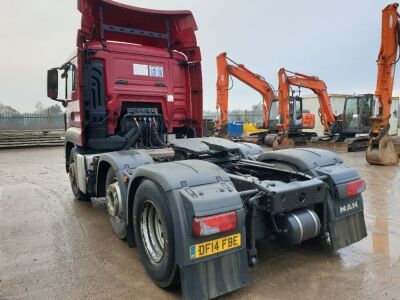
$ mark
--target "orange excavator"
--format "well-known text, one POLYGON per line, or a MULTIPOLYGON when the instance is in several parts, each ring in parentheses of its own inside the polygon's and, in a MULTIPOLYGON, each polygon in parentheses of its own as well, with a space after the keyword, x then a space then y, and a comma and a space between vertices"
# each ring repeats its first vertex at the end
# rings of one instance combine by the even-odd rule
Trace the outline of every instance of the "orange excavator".
POLYGON ((375 105, 372 118, 371 117, 370 143, 366 153, 366 158, 368 163, 378 165, 390 165, 397 164, 399 160, 395 147, 396 141, 388 135, 390 127, 389 119, 391 115, 390 111, 394 80, 395 68, 398 59, 399 35, 400 31, 399 26, 399 15, 397 11, 399 3, 395 3, 389 5, 382 10, 382 22, 381 45, 377 61, 378 67, 377 83, 375 93, 375 105))
MULTIPOLYGON (((278 111, 280 115, 280 124, 278 124, 278 134, 273 143, 273 148, 276 149, 289 148, 295 146, 295 141, 301 139, 302 142, 309 140, 312 136, 312 134, 301 133, 301 131, 294 131, 293 128, 296 128, 296 124, 292 125, 293 120, 304 118, 304 114, 299 113, 300 109, 296 109, 296 102, 301 103, 301 98, 291 95, 291 86, 301 87, 310 89, 317 95, 320 105, 320 113, 321 121, 329 135, 331 136, 337 133, 340 127, 337 120, 336 116, 333 114, 325 82, 315 76, 310 76, 303 74, 289 71, 282 68, 278 72, 279 84, 279 107, 278 111)), ((310 120, 302 120, 303 123, 302 128, 314 128, 314 120, 308 119, 310 120)))
POLYGON ((235 62, 227 56, 225 52, 218 55, 216 59, 217 63, 217 82, 216 86, 217 92, 216 105, 217 111, 220 110, 220 114, 216 121, 217 134, 220 136, 226 135, 226 129, 228 121, 228 111, 230 83, 230 75, 238 79, 261 94, 263 101, 263 118, 264 128, 268 128, 269 113, 272 101, 276 98, 273 87, 261 76, 252 72, 243 65, 235 62), (228 61, 233 63, 229 65, 228 61))

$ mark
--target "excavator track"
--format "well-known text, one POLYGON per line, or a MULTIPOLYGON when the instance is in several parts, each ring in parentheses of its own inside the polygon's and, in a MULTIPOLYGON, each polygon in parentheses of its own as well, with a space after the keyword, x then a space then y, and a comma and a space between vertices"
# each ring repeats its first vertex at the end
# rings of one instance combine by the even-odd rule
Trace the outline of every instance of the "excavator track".
POLYGON ((368 148, 369 142, 369 138, 366 136, 361 136, 359 137, 347 138, 343 141, 323 140, 314 140, 306 141, 306 146, 308 147, 325 149, 337 152, 351 152, 364 151, 368 148))
POLYGON ((348 144, 344 142, 324 141, 306 141, 306 147, 317 148, 329 150, 337 152, 349 152, 349 144, 348 144))

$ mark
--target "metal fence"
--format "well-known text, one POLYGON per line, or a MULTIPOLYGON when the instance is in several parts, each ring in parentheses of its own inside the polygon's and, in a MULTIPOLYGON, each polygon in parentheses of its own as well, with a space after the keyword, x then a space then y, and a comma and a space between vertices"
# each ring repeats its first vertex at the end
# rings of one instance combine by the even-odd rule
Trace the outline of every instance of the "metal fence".
MULTIPOLYGON (((36 131, 41 130, 64 130, 64 116, 61 114, 54 115, 48 114, 37 114, 27 113, 25 114, 0 114, 0 132, 19 131, 23 131, 32 130, 36 131)), ((243 113, 237 113, 233 112, 228 114, 228 122, 239 121, 253 123, 263 123, 263 114, 259 111, 248 111, 243 113)), ((214 112, 204 112, 203 119, 215 120, 218 115, 214 112)))
POLYGON ((10 115, 0 114, 0 132, 19 131, 28 131, 35 130, 33 131, 57 130, 64 130, 64 116, 61 114, 54 115, 46 114, 18 114, 10 115))

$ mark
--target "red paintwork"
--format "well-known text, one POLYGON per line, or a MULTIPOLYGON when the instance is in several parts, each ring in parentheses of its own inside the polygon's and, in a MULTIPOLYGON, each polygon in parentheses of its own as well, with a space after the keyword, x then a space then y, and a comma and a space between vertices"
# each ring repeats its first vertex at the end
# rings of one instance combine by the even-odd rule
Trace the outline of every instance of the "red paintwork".
POLYGON ((76 90, 72 95, 67 107, 67 128, 81 128, 81 136, 75 141, 79 146, 84 146, 84 128, 82 131, 84 121, 83 92, 83 59, 82 54, 84 49, 96 49, 90 57, 104 60, 108 121, 108 133, 113 134, 119 118, 122 101, 153 102, 161 103, 166 126, 170 125, 169 132, 178 127, 193 123, 198 135, 202 136, 202 97, 201 56, 194 32, 198 30, 192 14, 188 11, 164 11, 144 9, 121 4, 107 0, 78 0, 78 8, 82 15, 82 25, 77 37, 77 61, 78 71, 75 82, 76 90), (103 6, 103 19, 105 24, 163 33, 166 33, 166 17, 169 21, 171 51, 167 50, 166 40, 109 32, 105 33, 105 49, 100 40, 99 6, 103 6), (133 63, 162 66, 164 70, 164 77, 159 77, 133 75, 133 63), (177 59, 183 59, 194 64, 189 67, 179 65, 177 59), (116 84, 116 80, 128 80, 128 85, 116 84), (168 95, 173 95, 174 102, 167 101, 168 95), (164 83, 165 87, 156 86, 155 83, 164 83))
MULTIPOLYGON (((185 119, 195 119, 199 117, 198 104, 197 107, 197 115, 193 114, 194 109, 192 101, 190 101, 189 76, 186 68, 179 65, 176 58, 184 59, 183 55, 179 53, 175 53, 172 59, 167 50, 143 46, 118 44, 107 42, 107 47, 108 51, 99 51, 92 57, 105 59, 105 72, 107 76, 106 83, 107 98, 109 99, 107 103, 107 109, 110 113, 108 128, 109 134, 113 134, 119 117, 119 108, 122 102, 134 102, 161 103, 164 114, 165 125, 167 127, 172 117, 170 132, 172 132, 172 128, 182 126, 185 119), (133 63, 160 66, 164 68, 164 77, 156 77, 133 75, 133 63), (123 79, 128 81, 127 85, 115 84, 118 79, 123 79), (173 95, 174 101, 169 103, 166 96, 173 95), (157 87, 155 83, 164 83, 166 87, 157 87)), ((89 48, 98 48, 102 46, 99 42, 94 42, 89 44, 89 48)))
MULTIPOLYGON (((99 28, 99 6, 103 6, 103 19, 105 24, 126 27, 136 28, 144 30, 162 33, 166 33, 165 26, 166 18, 169 19, 170 25, 171 43, 175 44, 174 49, 181 51, 191 48, 197 47, 196 38, 194 32, 198 29, 191 11, 167 11, 146 9, 127 5, 108 0, 78 0, 78 10, 82 13, 81 28, 81 34, 87 36, 91 35, 93 27, 99 28)), ((106 40, 115 40, 146 45, 159 48, 166 48, 166 43, 162 40, 139 36, 128 35, 116 33, 106 33, 106 40)), ((100 41, 100 31, 97 29, 92 39, 100 41)))

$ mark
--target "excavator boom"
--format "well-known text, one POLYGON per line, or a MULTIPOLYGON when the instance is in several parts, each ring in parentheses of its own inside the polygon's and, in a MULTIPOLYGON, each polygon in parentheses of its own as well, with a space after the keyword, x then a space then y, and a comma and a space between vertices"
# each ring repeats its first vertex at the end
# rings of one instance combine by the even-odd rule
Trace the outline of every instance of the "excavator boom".
POLYGON ((389 119, 394 80, 395 68, 397 61, 399 42, 399 15, 397 11, 399 3, 394 3, 385 7, 382 11, 382 22, 381 45, 377 61, 378 68, 377 77, 377 83, 375 92, 376 100, 373 117, 371 119, 370 144, 367 150, 366 157, 367 161, 371 164, 382 165, 390 165, 398 163, 398 154, 396 153, 393 141, 388 135, 390 126, 389 119))
POLYGON ((399 40, 398 36, 399 32, 399 19, 397 11, 398 3, 388 5, 382 12, 382 21, 381 46, 377 60, 378 70, 377 83, 375 93, 375 95, 379 101, 378 111, 375 111, 375 116, 379 121, 381 127, 385 126, 389 123, 390 113, 390 108, 393 88, 395 71, 399 44, 399 40))

